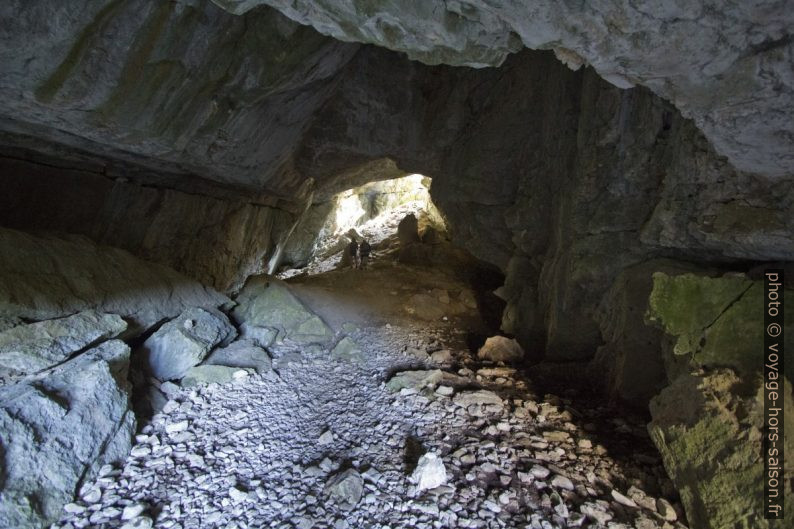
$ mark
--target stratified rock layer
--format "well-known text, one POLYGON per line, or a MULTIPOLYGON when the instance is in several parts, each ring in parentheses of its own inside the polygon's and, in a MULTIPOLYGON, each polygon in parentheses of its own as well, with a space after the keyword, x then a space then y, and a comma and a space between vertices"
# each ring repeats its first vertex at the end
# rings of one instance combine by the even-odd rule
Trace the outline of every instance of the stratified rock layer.
POLYGON ((22 375, 33 374, 68 360, 70 356, 95 343, 118 336, 128 327, 119 316, 108 314, 100 314, 94 311, 86 311, 61 319, 49 320, 26 325, 19 325, 0 333, 0 376, 7 373, 22 375))
POLYGON ((138 333, 165 319, 172 318, 190 306, 215 307, 229 303, 229 299, 215 291, 164 266, 144 261, 122 250, 97 245, 83 237, 45 235, 35 236, 12 230, 0 228, 0 316, 42 320, 61 317, 85 310, 93 309, 122 316, 130 323, 130 334, 138 333))

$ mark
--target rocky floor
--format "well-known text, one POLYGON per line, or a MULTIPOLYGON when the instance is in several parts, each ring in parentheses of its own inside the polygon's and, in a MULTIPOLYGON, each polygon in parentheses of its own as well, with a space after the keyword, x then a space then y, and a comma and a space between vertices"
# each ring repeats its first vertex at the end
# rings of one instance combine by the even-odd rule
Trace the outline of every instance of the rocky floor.
MULTIPOLYGON (((640 419, 629 419, 606 407, 533 393, 532 383, 513 368, 480 361, 466 347, 467 331, 455 323, 462 319, 414 319, 409 307, 403 307, 406 317, 385 323, 373 314, 335 328, 356 343, 353 354, 333 355, 327 348, 273 348, 273 372, 243 376, 230 384, 182 388, 166 382, 161 388, 170 398, 164 410, 142 429, 123 468, 104 468, 95 482, 85 485, 54 528, 65 529, 90 527, 165 528, 449 528, 682 527, 674 493, 640 419)), ((399 286, 400 274, 391 266, 365 271, 348 270, 363 292, 399 286), (396 283, 383 285, 389 275, 396 283)), ((312 303, 328 312, 334 308, 318 301, 316 284, 312 303)))

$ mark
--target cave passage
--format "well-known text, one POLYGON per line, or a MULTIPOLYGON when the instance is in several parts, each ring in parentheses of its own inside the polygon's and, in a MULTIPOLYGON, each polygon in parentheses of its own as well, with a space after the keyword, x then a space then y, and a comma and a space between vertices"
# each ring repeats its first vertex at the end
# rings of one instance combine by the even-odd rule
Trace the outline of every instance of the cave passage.
POLYGON ((774 529, 794 527, 794 362, 781 363, 773 389, 764 355, 793 348, 794 310, 783 310, 781 348, 764 351, 766 278, 776 276, 775 295, 793 300, 794 220, 794 12, 790 1, 630 2, 342 0, 24 0, 0 5, 0 529, 688 529, 774 529), (770 400, 782 402, 775 495, 763 485, 770 400))
POLYGON ((337 194, 327 203, 314 206, 295 233, 312 234, 300 270, 285 265, 280 277, 260 276, 246 282, 227 318, 223 313, 188 311, 138 341, 136 354, 143 364, 133 363, 136 401, 145 400, 152 409, 138 417, 140 427, 128 457, 118 468, 108 465, 84 485, 53 527, 60 529, 108 524, 120 515, 145 526, 154 517, 160 527, 251 527, 316 528, 515 527, 617 522, 656 517, 678 518, 677 498, 639 416, 577 395, 571 388, 560 396, 539 391, 522 361, 524 352, 515 340, 497 334, 504 303, 491 293, 505 278, 496 270, 450 242, 441 217, 430 201, 427 177, 415 175, 372 183, 337 194), (374 255, 359 269, 347 253, 350 238, 371 240, 374 255), (219 342, 197 366, 186 360, 197 338, 214 334, 219 342))

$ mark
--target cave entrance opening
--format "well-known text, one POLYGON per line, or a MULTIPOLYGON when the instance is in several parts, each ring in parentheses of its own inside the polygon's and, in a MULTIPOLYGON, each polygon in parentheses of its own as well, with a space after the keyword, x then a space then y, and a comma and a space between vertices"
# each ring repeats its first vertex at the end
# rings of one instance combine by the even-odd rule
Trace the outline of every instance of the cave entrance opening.
POLYGON ((406 328, 417 329, 424 325, 438 325, 457 332, 461 337, 460 347, 476 351, 486 338, 498 331, 505 303, 492 292, 505 281, 501 272, 452 243, 443 214, 433 203, 430 191, 432 178, 419 174, 411 174, 397 178, 373 181, 338 193, 323 201, 316 202, 305 211, 284 248, 283 265, 276 276, 288 281, 301 300, 333 326, 341 327, 350 323, 364 327, 389 323, 406 328), (371 258, 363 269, 356 268, 349 252, 351 239, 360 242, 366 239, 372 248, 371 258))
POLYGON ((302 274, 313 275, 351 266, 350 257, 346 249, 352 238, 359 242, 366 240, 372 247, 372 259, 396 258, 401 246, 415 242, 432 243, 447 239, 446 225, 438 208, 433 204, 430 193, 431 178, 420 174, 411 174, 397 178, 374 181, 338 193, 325 200, 314 203, 306 210, 285 247, 282 265, 277 275, 284 279, 302 274))

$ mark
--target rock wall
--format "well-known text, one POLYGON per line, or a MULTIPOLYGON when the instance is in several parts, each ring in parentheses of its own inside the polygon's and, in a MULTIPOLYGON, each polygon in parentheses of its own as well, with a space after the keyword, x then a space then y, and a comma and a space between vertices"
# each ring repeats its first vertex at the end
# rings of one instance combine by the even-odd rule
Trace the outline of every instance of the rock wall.
POLYGON ((292 214, 284 209, 251 202, 238 194, 216 197, 145 185, 124 177, 111 177, 84 169, 61 167, 21 160, 6 158, 0 160, 1 181, 6 192, 0 194, 0 225, 13 228, 86 235, 98 243, 125 249, 145 259, 163 264, 224 292, 231 292, 240 288, 248 276, 260 273, 264 270, 280 235, 292 221, 292 214))
POLYGON ((480 66, 501 64, 507 55, 525 47, 532 49, 553 49, 557 58, 575 70, 588 63, 604 78, 621 89, 641 84, 672 103, 702 129, 712 144, 738 168, 774 177, 794 174, 793 146, 794 78, 791 74, 794 14, 789 2, 776 0, 711 6, 703 3, 653 2, 636 3, 613 0, 562 3, 551 0, 516 2, 512 0, 469 0, 438 3, 407 0, 337 2, 332 0, 212 0, 232 13, 243 13, 262 3, 273 6, 290 18, 343 41, 371 43, 408 54, 410 58, 433 64, 480 66))
POLYGON ((11 326, 22 322, 53 319, 92 309, 120 315, 130 324, 129 335, 138 334, 192 306, 212 308, 232 303, 226 296, 164 266, 140 260, 127 252, 116 248, 99 246, 82 236, 31 235, 14 230, 0 228, 0 317, 8 320, 11 326))
POLYGON ((644 88, 621 90, 600 79, 590 68, 571 73, 549 53, 524 52, 509 58, 499 70, 471 70, 425 66, 399 60, 376 49, 365 49, 357 54, 339 81, 339 90, 329 99, 305 137, 297 170, 316 179, 343 174, 371 159, 393 159, 402 169, 432 176, 432 198, 443 213, 455 242, 507 272, 507 285, 500 291, 508 304, 503 328, 518 335, 529 354, 559 360, 592 358, 609 324, 600 316, 603 297, 623 269, 659 257, 712 262, 720 266, 741 268, 751 261, 790 259, 794 254, 791 178, 776 180, 737 171, 713 149, 691 121, 644 88))
MULTIPOLYGON (((537 2, 519 9, 509 2, 402 2, 315 2, 267 0, 290 17, 336 37, 386 45, 428 62, 502 66, 479 69, 421 65, 391 51, 328 39, 253 1, 216 0, 239 17, 201 0, 179 2, 83 0, 73 4, 15 0, 0 6, 0 146, 4 155, 0 222, 7 227, 71 231, 171 265, 223 290, 233 290, 283 243, 302 201, 411 171, 433 177, 432 195, 455 242, 506 272, 504 326, 535 359, 589 361, 610 394, 644 405, 656 392, 653 433, 668 469, 684 493, 690 518, 720 528, 731 515, 716 503, 745 495, 741 483, 726 484, 720 471, 690 457, 693 447, 733 420, 708 402, 736 402, 736 419, 752 425, 752 394, 743 392, 754 376, 741 362, 750 346, 736 344, 733 324, 711 327, 704 346, 697 338, 702 329, 682 329, 660 317, 658 329, 645 320, 646 300, 664 290, 654 274, 695 273, 726 285, 725 270, 747 272, 760 262, 794 260, 794 159, 792 153, 791 8, 775 0, 714 10, 703 6, 614 2, 568 4, 537 2), (687 418, 674 416, 677 394, 705 395, 687 418), (670 335, 696 358, 669 353, 670 335), (703 437, 696 433, 698 421, 710 422, 703 437), (517 52, 522 46, 554 50, 517 52), (684 381, 693 367, 705 371, 684 381)), ((125 315, 143 328, 190 305, 219 305, 226 299, 188 279, 83 239, 38 237, 2 229, 0 243, 15 251, 2 254, 4 327, 93 308, 125 315), (116 275, 98 274, 95 259, 116 275)), ((745 438, 736 448, 741 478, 756 438, 745 438)), ((698 299, 723 299, 707 288, 698 299)), ((673 307, 689 298, 672 294, 673 307)), ((739 502, 746 514, 757 507, 739 502)))

